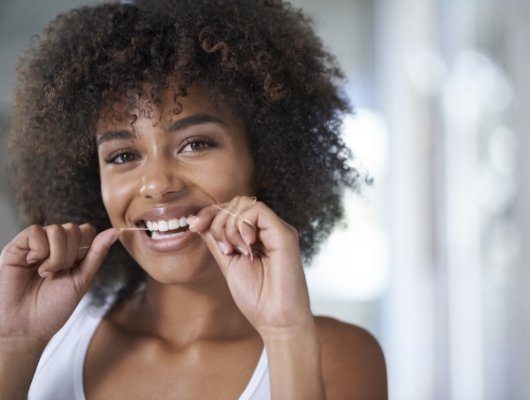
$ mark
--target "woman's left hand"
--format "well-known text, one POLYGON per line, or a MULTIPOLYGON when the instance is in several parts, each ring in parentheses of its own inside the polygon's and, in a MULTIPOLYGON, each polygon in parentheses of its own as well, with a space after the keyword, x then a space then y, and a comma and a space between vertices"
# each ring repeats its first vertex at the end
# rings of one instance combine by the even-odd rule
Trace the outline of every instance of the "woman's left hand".
POLYGON ((189 219, 190 229, 200 235, 212 253, 227 281, 229 289, 237 306, 263 338, 313 326, 313 319, 310 309, 308 292, 300 256, 298 231, 284 221, 263 203, 247 196, 237 196, 227 204, 208 206, 189 219))

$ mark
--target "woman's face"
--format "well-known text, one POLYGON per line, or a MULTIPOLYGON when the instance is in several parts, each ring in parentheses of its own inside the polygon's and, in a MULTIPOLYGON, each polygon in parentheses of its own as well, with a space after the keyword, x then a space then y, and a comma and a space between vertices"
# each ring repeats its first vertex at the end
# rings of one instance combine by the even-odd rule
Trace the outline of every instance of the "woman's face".
POLYGON ((143 230, 126 230, 120 235, 122 244, 151 277, 163 283, 176 283, 189 281, 210 269, 214 262, 210 252, 200 238, 179 225, 183 218, 211 204, 227 202, 237 195, 252 195, 254 167, 243 122, 222 107, 217 108, 210 102, 208 90, 202 87, 190 87, 187 96, 177 98, 183 109, 177 114, 171 112, 176 106, 173 100, 174 89, 170 88, 163 94, 161 107, 156 109, 146 102, 140 102, 134 114, 139 117, 132 125, 127 118, 125 104, 115 104, 114 109, 123 110, 121 122, 104 111, 96 127, 102 198, 113 226, 119 228, 133 228, 149 226, 154 232, 143 230), (146 108, 151 110, 151 114, 144 112, 146 108))

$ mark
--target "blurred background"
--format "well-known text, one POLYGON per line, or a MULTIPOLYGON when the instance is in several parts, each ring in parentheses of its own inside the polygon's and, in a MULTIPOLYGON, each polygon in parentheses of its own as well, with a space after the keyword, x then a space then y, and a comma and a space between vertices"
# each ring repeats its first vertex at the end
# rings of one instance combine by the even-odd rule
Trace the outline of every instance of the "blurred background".
MULTIPOLYGON (((525 297, 530 288, 529 250, 530 228, 530 113, 526 110, 530 104, 530 2, 522 0, 294 0, 315 20, 315 26, 327 47, 336 55, 348 78, 344 89, 357 109, 355 115, 345 118, 344 135, 357 157, 356 166, 368 170, 375 182, 360 194, 349 193, 345 199, 349 227, 338 229, 323 247, 313 266, 306 271, 314 313, 334 316, 366 328, 380 341, 387 359, 390 399, 410 400, 445 399, 530 399, 530 302, 525 297)), ((87 2, 72 0, 0 0, 0 179, 0 249, 18 232, 6 172, 6 130, 9 125, 10 101, 17 56, 56 14, 87 2)))

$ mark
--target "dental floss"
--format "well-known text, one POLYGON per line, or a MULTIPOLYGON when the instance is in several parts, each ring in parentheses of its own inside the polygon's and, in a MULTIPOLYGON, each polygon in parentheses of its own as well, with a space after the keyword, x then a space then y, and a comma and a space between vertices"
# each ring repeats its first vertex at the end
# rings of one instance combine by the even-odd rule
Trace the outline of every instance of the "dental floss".
POLYGON ((227 213, 232 216, 237 217, 241 217, 243 222, 247 223, 252 229, 256 230, 256 229, 251 222, 244 218, 239 214, 238 213, 234 213, 231 211, 216 204, 213 204, 213 206, 227 213))
MULTIPOLYGON (((243 222, 244 222, 248 225, 254 230, 256 230, 256 229, 252 223, 246 219, 241 216, 240 214, 232 212, 231 210, 224 208, 214 203, 213 206, 224 212, 225 212, 232 216, 237 217, 235 218, 241 217, 243 222)), ((150 230, 147 228, 118 228, 119 233, 120 232, 124 230, 134 230, 132 231, 150 230)), ((253 200, 253 205, 255 205, 257 201, 257 197, 251 196, 253 197, 249 197, 253 200)), ((78 250, 90 248, 92 246, 81 246, 83 247, 78 247, 78 250)), ((252 262, 253 260, 253 255, 251 247, 250 249, 250 256, 252 262)))

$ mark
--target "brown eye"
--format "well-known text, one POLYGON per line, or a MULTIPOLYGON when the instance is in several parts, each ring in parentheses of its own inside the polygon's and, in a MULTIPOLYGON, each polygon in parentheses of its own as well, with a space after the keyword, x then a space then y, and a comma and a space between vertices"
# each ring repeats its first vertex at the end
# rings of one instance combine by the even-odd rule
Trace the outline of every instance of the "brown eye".
POLYGON ((207 140, 203 139, 191 139, 186 142, 186 143, 184 147, 182 148, 181 152, 200 152, 205 150, 211 147, 215 147, 213 143, 207 140))
POLYGON ((134 161, 137 159, 137 155, 133 153, 125 151, 123 151, 113 154, 106 159, 105 158, 105 162, 113 164, 123 164, 134 161))
POLYGON ((194 151, 200 151, 205 149, 210 146, 209 145, 209 144, 203 141, 195 141, 191 143, 190 142, 191 149, 194 151))

